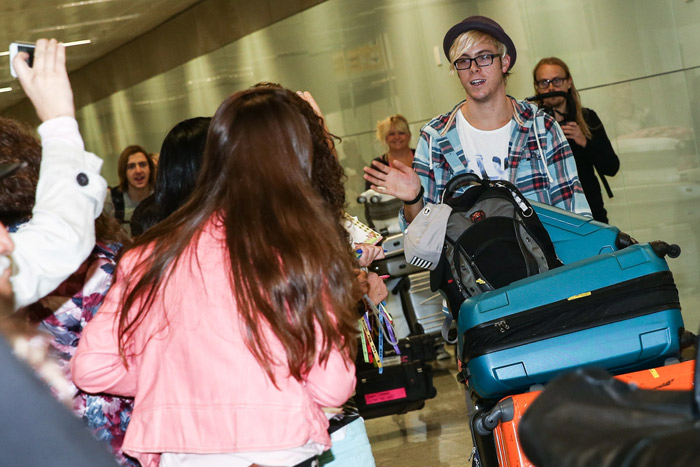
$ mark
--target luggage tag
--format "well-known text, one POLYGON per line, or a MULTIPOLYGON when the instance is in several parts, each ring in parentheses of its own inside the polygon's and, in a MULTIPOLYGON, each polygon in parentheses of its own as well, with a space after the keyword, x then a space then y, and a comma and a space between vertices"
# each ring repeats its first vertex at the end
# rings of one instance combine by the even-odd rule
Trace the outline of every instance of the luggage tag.
POLYGON ((383 316, 380 314, 378 318, 378 338, 379 370, 379 374, 383 374, 383 361, 384 351, 383 320, 383 316))
POLYGON ((398 345, 398 339, 395 337, 393 323, 393 319, 387 311, 385 302, 383 301, 379 304, 378 309, 381 315, 383 315, 386 326, 386 339, 393 348, 396 354, 399 355, 401 354, 400 349, 398 345))
POLYGON ((369 323, 368 315, 366 312, 364 318, 360 319, 362 330, 362 340, 367 342, 363 346, 363 355, 366 363, 373 363, 380 368, 383 366, 379 356, 371 335, 371 327, 369 323))
POLYGON ((360 320, 361 326, 361 332, 360 336, 361 342, 361 347, 363 354, 363 361, 366 363, 371 363, 369 358, 367 342, 365 329, 364 328, 364 323, 362 319, 360 320))
MULTIPOLYGON (((383 329, 386 334, 386 338, 390 345, 392 345, 397 355, 400 355, 400 350, 398 346, 398 341, 395 337, 393 326, 393 320, 386 310, 385 302, 383 300, 377 307, 366 294, 365 294, 364 299, 367 305, 373 313, 373 315, 377 318, 379 327, 383 329), (379 320, 380 317, 384 317, 382 321, 379 320)), ((366 319, 368 319, 368 311, 365 314, 366 319)))
POLYGON ((366 294, 364 298, 367 306, 376 320, 377 342, 377 346, 375 346, 372 336, 372 326, 370 322, 370 311, 366 311, 364 315, 360 320, 362 329, 361 338, 363 349, 363 355, 365 363, 372 363, 373 356, 375 364, 379 369, 379 373, 383 374, 384 340, 385 338, 394 349, 397 355, 401 354, 398 344, 398 340, 395 336, 393 326, 393 321, 386 309, 385 303, 381 302, 377 307, 366 294), (371 349, 371 353, 366 351, 367 345, 371 349))

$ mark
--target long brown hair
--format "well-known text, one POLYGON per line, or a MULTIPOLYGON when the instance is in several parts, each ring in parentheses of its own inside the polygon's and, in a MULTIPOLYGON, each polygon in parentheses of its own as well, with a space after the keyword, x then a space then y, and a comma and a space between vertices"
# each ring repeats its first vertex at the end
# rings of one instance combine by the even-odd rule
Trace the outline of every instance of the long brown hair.
MULTIPOLYGON (((534 68, 533 71, 533 80, 536 92, 538 92, 537 81, 537 72, 540 67, 544 65, 552 65, 559 66, 565 72, 566 78, 571 80, 571 86, 569 90, 575 104, 575 119, 584 136, 588 139, 592 137, 591 130, 585 120, 584 120, 580 96, 575 86, 573 78, 567 65, 560 59, 556 57, 547 57, 540 60, 534 68)), ((567 109, 569 112, 571 109, 567 109)))
POLYGON ((240 314, 245 329, 244 338, 251 353, 274 382, 272 366, 277 363, 263 335, 268 327, 286 349, 286 363, 292 376, 300 381, 314 365, 317 355, 321 363, 326 363, 333 347, 339 348, 351 360, 356 349, 356 329, 353 263, 346 243, 339 236, 327 234, 337 230, 340 219, 313 187, 311 177, 314 154, 310 128, 314 123, 303 118, 287 90, 273 87, 258 87, 234 94, 223 102, 214 116, 208 132, 202 168, 193 195, 180 209, 136 239, 131 249, 151 246, 152 250, 126 279, 118 330, 120 352, 125 361, 125 347, 160 293, 166 289, 169 276, 190 245, 196 245, 202 226, 212 219, 224 229, 230 267, 230 284, 237 306, 231 311, 240 314), (128 313, 136 305, 136 313, 128 313))

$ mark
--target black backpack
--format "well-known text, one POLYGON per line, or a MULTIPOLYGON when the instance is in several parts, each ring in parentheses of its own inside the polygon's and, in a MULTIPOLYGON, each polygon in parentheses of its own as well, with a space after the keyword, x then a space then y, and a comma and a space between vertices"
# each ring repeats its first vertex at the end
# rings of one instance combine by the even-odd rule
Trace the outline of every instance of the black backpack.
POLYGON ((448 220, 444 246, 438 265, 431 273, 431 290, 440 290, 446 298, 452 315, 456 320, 461 303, 471 296, 506 286, 515 281, 563 265, 556 254, 549 235, 529 203, 516 187, 507 181, 483 180, 474 174, 461 174, 450 180, 444 189, 443 202, 453 208, 448 220), (473 185, 457 196, 458 189, 466 185, 473 185))

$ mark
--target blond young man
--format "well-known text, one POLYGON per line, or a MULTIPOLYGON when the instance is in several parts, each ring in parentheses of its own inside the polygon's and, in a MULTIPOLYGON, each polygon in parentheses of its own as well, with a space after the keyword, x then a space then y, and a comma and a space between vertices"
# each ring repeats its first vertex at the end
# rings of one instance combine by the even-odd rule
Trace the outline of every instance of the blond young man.
POLYGON ((449 112, 434 118, 422 128, 413 163, 413 170, 400 162, 387 166, 376 164, 365 168, 365 179, 372 184, 372 188, 393 195, 405 202, 399 217, 403 225, 411 222, 426 203, 439 203, 446 184, 453 176, 464 173, 475 173, 483 178, 507 180, 516 185, 527 198, 590 216, 590 210, 579 181, 576 167, 570 147, 555 120, 532 104, 516 100, 506 94, 507 75, 516 61, 517 53, 513 42, 500 25, 491 19, 481 16, 471 16, 453 26, 445 35, 443 48, 465 91, 466 99, 458 104, 449 112))

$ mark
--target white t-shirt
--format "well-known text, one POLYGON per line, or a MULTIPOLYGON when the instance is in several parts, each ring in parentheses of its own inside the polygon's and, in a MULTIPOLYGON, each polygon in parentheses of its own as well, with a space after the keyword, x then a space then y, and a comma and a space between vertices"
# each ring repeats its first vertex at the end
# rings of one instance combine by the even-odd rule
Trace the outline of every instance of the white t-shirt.
POLYGON ((513 124, 512 119, 504 126, 495 130, 484 131, 474 128, 466 119, 460 110, 457 116, 457 131, 467 162, 467 171, 478 175, 483 178, 487 177, 493 180, 509 180, 508 148, 513 124))

